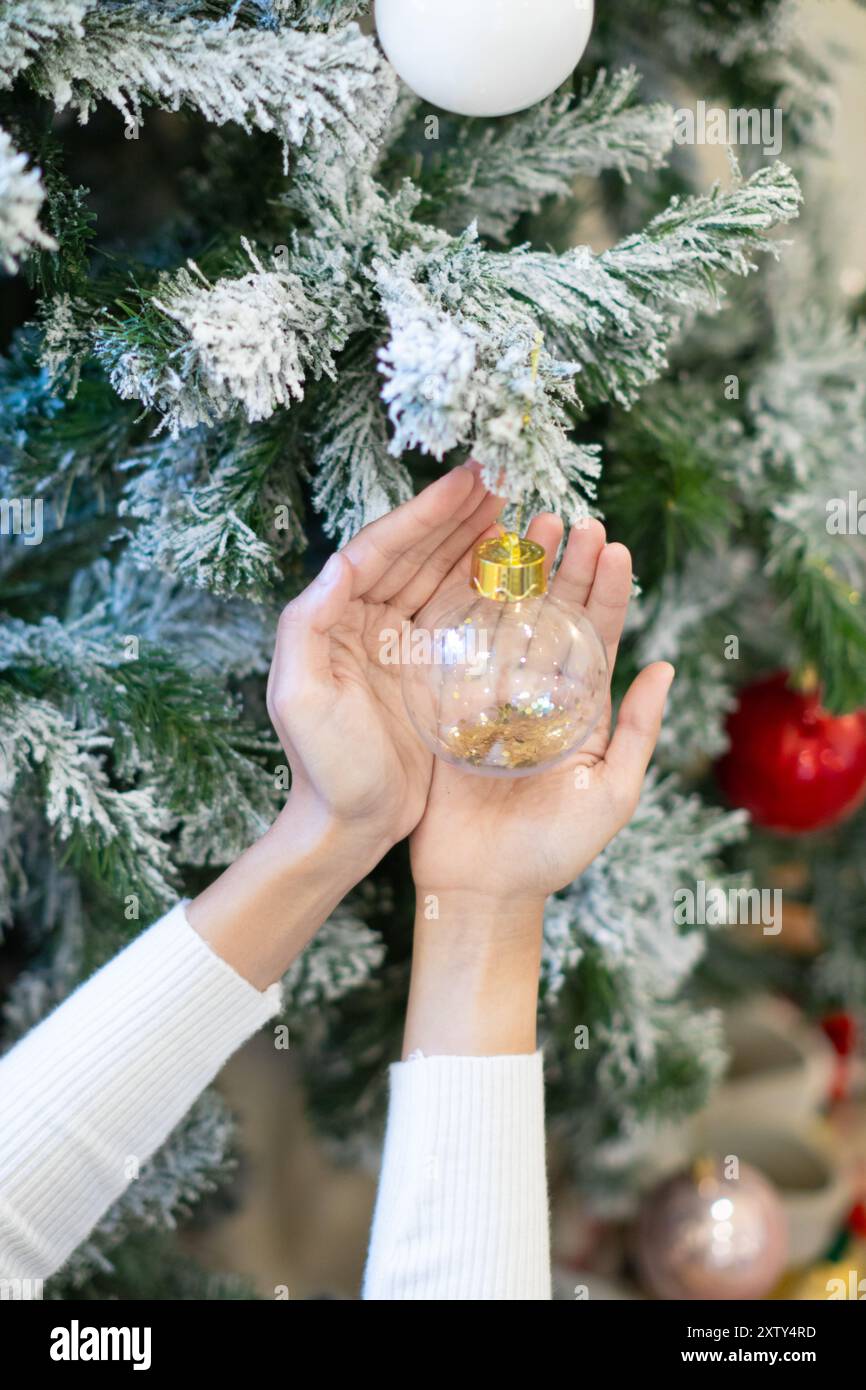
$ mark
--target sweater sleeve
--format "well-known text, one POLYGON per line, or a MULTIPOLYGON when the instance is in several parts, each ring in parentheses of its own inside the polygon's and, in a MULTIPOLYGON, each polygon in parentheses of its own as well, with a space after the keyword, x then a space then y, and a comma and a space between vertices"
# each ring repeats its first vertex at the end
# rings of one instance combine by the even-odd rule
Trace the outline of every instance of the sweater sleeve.
POLYGON ((543 1071, 541 1052, 528 1056, 418 1058, 391 1066, 389 1112, 381 1175, 364 1286, 365 1300, 547 1300, 551 1298, 548 1201, 545 1162, 543 1071))
POLYGON ((45 1278, 57 1270, 127 1186, 136 1161, 142 1164, 165 1139, 231 1054, 280 1008, 280 985, 261 993, 211 950, 188 922, 180 903, 90 978, 0 1060, 0 1276, 7 1278, 45 1278))

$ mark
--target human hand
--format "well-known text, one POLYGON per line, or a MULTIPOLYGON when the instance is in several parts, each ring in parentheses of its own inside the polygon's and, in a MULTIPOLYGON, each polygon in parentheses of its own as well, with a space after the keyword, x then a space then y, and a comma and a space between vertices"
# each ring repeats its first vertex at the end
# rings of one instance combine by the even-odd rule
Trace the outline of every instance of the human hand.
MULTIPOLYGON (((548 895, 574 880, 632 815, 657 738, 673 668, 658 662, 640 673, 623 701, 613 735, 609 692, 606 711, 587 742, 574 755, 544 774, 506 781, 465 773, 437 758, 424 814, 410 840, 416 890, 416 915, 411 982, 403 1053, 472 1055, 527 1054, 536 1047, 537 998, 544 904, 548 895)), ((631 593, 631 559, 623 545, 607 545, 603 526, 595 522, 573 531, 551 590, 566 601, 583 605, 605 645, 611 673, 631 593)), ((562 534, 561 523, 549 514, 534 520, 527 534, 555 556, 562 534)), ((468 559, 443 584, 456 602, 469 579, 468 559)))
POLYGON ((375 846, 378 857, 413 829, 424 809, 432 771, 432 756, 413 732, 402 700, 399 665, 382 661, 383 633, 400 632, 496 517, 502 503, 487 492, 474 469, 467 466, 451 471, 413 499, 364 529, 330 559, 318 578, 282 611, 268 687, 268 710, 292 770, 292 791, 283 822, 300 817, 332 823, 375 846))
MULTIPOLYGON (((509 780, 488 778, 466 773, 437 759, 424 815, 411 839, 412 865, 418 895, 466 895, 477 902, 538 904, 576 878, 632 816, 658 735, 673 668, 666 663, 654 663, 639 674, 623 701, 613 733, 609 693, 606 710, 587 742, 569 758, 544 774, 509 780)), ((587 527, 574 529, 550 591, 566 602, 581 604, 604 642, 611 674, 631 594, 632 571, 629 551, 620 544, 606 544, 604 527, 594 520, 587 527)), ((546 513, 535 519, 527 534, 545 547, 549 558, 556 553, 562 533, 560 521, 546 513)), ((458 596, 467 574, 452 574, 444 584, 458 596)))
POLYGON ((383 635, 409 620, 498 514, 502 503, 487 493, 473 468, 461 467, 450 472, 408 503, 365 528, 328 562, 321 575, 282 612, 268 685, 268 709, 292 770, 289 798, 271 829, 187 907, 190 924, 233 968, 261 989, 279 979, 343 896, 371 870, 388 848, 412 829, 423 811, 431 778, 432 756, 419 742, 407 719, 400 688, 400 666, 381 662, 383 635))

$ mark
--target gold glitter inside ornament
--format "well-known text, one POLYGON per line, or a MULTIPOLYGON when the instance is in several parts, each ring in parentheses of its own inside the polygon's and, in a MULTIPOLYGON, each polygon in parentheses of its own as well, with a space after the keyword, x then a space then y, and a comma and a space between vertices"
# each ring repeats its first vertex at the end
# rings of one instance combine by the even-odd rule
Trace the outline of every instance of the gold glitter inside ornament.
POLYGON ((492 715, 482 714, 477 722, 461 721, 445 733, 447 745, 459 761, 469 763, 476 767, 491 766, 514 769, 533 768, 569 749, 574 741, 574 733, 581 721, 565 711, 554 714, 530 706, 523 708, 507 704, 496 708, 492 715))
POLYGON ((468 771, 490 776, 522 777, 552 766, 577 749, 590 734, 607 702, 608 672, 604 647, 581 606, 565 603, 547 591, 543 547, 510 532, 479 543, 474 552, 470 583, 462 601, 453 589, 430 603, 413 624, 410 660, 403 659, 403 693, 408 712, 419 734, 439 757, 468 771))

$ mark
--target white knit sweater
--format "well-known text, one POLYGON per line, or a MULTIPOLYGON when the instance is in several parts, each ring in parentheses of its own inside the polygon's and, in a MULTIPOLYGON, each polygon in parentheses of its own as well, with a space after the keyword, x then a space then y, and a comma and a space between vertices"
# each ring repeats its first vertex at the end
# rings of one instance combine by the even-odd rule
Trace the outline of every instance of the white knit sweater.
MULTIPOLYGON (((0 1059, 0 1279, 41 1280, 58 1270, 241 1043, 279 1011, 280 986, 259 992, 213 952, 190 926, 181 903, 136 939, 0 1059)), ((530 1056, 417 1058, 392 1066, 388 1127, 364 1289, 365 1300, 543 1300, 551 1298, 541 1055, 530 1056)))

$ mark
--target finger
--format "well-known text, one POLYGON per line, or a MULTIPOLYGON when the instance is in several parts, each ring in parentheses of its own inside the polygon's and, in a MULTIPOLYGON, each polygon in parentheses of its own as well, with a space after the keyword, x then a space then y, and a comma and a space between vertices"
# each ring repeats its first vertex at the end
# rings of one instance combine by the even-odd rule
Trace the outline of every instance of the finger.
POLYGON ((313 696, 317 702, 325 702, 331 690, 330 631, 344 614, 351 594, 352 571, 342 552, 335 552, 320 574, 300 595, 285 607, 280 617, 274 655, 268 682, 268 706, 272 717, 288 724, 288 712, 301 701, 313 696))
POLYGON ((617 802, 627 809, 630 817, 636 805, 647 769, 658 739, 668 693, 675 674, 674 667, 666 662, 659 662, 646 667, 633 682, 622 701, 615 731, 604 760, 612 781, 617 802))
POLYGON ((386 575, 392 592, 396 592, 419 566, 423 556, 438 545, 465 517, 477 504, 483 485, 471 469, 464 466, 452 470, 413 498, 385 516, 363 528, 344 548, 343 553, 350 562, 354 573, 352 597, 368 596, 380 580, 386 575))
POLYGON ((572 526, 561 563, 551 584, 551 593, 566 603, 575 603, 585 607, 594 581, 598 560, 606 542, 605 527, 596 518, 588 518, 586 525, 572 526))
POLYGON ((413 615, 423 608, 444 581, 451 575, 459 561, 492 526, 505 504, 503 500, 487 492, 471 515, 452 532, 424 562, 418 572, 391 601, 397 609, 407 616, 413 615))
POLYGON ((423 538, 396 559, 364 595, 367 601, 377 603, 394 603, 398 594, 415 579, 436 552, 474 512, 487 493, 477 474, 473 473, 474 485, 465 499, 442 524, 429 529, 423 538))
POLYGON ((550 570, 557 554, 563 535, 563 521, 553 513, 539 513, 531 522, 526 533, 527 539, 541 545, 545 549, 544 568, 545 577, 549 577, 550 570))
POLYGON ((613 543, 605 546, 599 555, 594 580, 585 606, 587 615, 598 633, 607 651, 609 667, 613 672, 618 647, 630 600, 632 587, 632 569, 630 552, 623 544, 613 543))

